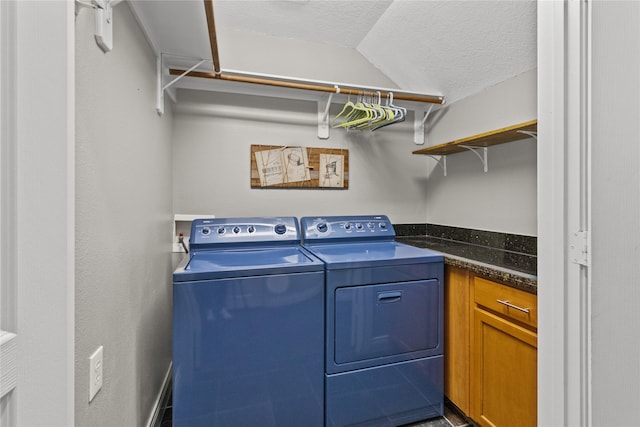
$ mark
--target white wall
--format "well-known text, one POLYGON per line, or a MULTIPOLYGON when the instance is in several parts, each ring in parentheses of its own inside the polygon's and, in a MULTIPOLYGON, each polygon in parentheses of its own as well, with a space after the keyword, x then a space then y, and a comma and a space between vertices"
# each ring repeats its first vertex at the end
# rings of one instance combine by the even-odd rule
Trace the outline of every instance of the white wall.
POLYGON ((171 261, 170 257, 171 203, 171 111, 168 105, 164 116, 160 117, 155 112, 156 82, 155 57, 132 15, 128 3, 122 3, 114 9, 114 49, 105 55, 94 42, 94 12, 83 8, 76 19, 76 273, 75 421, 77 426, 140 426, 146 424, 171 359, 171 261), (88 403, 88 358, 100 344, 104 346, 104 385, 92 402, 88 403))
MULTIPOLYGON (((424 158, 411 154, 416 148, 413 142, 413 121, 411 116, 405 123, 398 124, 373 132, 347 132, 341 129, 331 129, 330 140, 318 140, 317 135, 317 106, 314 102, 275 99, 250 96, 182 91, 179 95, 179 104, 175 107, 174 126, 174 212, 179 213, 210 213, 219 216, 229 216, 387 214, 396 223, 424 222, 426 215, 424 195, 426 181, 424 158), (344 190, 310 189, 251 189, 250 184, 250 144, 339 148, 349 149, 349 188, 344 190)), ((342 105, 334 104, 331 113, 336 114, 342 105)))
MULTIPOLYGON (((427 157, 428 170, 424 172, 428 178, 426 192, 427 222, 446 225, 535 236, 537 231, 536 196, 536 144, 532 138, 488 148, 488 172, 484 173, 480 160, 471 152, 447 156, 447 177, 433 159, 427 157)), ((432 124, 426 136, 426 145, 435 145, 536 119, 537 99, 536 70, 532 70, 461 100, 437 112, 427 121, 432 124)))

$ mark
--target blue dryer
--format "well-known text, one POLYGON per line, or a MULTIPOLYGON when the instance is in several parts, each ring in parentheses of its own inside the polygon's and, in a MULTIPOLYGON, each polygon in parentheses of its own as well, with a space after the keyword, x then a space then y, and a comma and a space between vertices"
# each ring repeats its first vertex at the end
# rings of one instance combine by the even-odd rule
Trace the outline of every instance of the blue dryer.
POLYGON ((322 426, 324 422, 324 381, 323 376, 324 340, 324 268, 321 262, 300 246, 300 233, 297 220, 292 217, 279 218, 240 218, 195 220, 192 225, 190 240, 191 253, 174 272, 173 295, 173 427, 220 426, 237 427, 246 426, 322 426))
POLYGON ((443 405, 443 254, 396 242, 392 224, 386 216, 349 216, 345 217, 306 217, 301 219, 304 246, 325 263, 326 320, 325 363, 325 426, 397 426, 442 415, 443 405))

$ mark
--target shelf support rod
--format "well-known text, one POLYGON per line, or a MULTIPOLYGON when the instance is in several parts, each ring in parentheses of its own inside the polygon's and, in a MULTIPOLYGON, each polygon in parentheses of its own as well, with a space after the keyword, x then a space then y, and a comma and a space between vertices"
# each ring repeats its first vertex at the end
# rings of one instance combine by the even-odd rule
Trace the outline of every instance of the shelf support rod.
POLYGON ((488 172, 488 162, 487 157, 488 148, 486 147, 474 147, 466 145, 458 145, 472 152, 479 158, 483 165, 484 172, 488 172), (478 152, 482 150, 483 154, 482 155, 478 152))
POLYGON ((204 4, 208 30, 209 34, 210 47, 212 55, 213 66, 213 70, 216 75, 218 75, 221 73, 221 69, 219 56, 219 52, 217 40, 217 36, 215 24, 214 9, 213 0, 204 0, 204 4))
POLYGON ((207 59, 202 59, 196 64, 184 72, 164 86, 162 88, 163 91, 167 89, 181 79, 204 63, 208 61, 207 59))
POLYGON ((423 145, 425 142, 425 124, 430 114, 433 107, 432 103, 426 113, 422 110, 415 110, 414 127, 414 143, 417 145, 423 145))
POLYGON ((446 160, 447 156, 445 155, 441 155, 438 157, 435 155, 426 155, 437 161, 437 164, 442 168, 445 178, 447 175, 447 164, 446 160))

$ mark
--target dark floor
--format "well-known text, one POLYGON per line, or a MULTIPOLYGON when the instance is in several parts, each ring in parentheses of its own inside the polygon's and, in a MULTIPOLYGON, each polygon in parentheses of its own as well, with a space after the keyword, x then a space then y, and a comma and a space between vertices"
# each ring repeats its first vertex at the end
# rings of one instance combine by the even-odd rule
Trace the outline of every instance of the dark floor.
POLYGON ((403 427, 461 427, 465 426, 472 427, 475 425, 463 415, 455 406, 445 399, 444 412, 443 416, 438 418, 428 420, 410 424, 403 427))
MULTIPOLYGON (((441 417, 419 422, 406 425, 402 427, 465 427, 463 426, 474 427, 473 423, 466 419, 464 415, 452 404, 445 399, 444 411, 444 415, 441 417)), ((172 427, 172 406, 171 396, 169 396, 166 405, 160 410, 162 411, 160 419, 159 427, 172 427)))

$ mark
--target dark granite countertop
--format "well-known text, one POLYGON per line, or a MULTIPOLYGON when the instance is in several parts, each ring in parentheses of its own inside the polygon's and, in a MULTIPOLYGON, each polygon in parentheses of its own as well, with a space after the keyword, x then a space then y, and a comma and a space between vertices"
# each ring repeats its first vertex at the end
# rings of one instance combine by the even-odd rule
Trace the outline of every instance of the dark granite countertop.
POLYGON ((416 235, 414 236, 396 236, 397 241, 423 248, 428 248, 443 253, 445 257, 445 264, 468 269, 475 273, 491 279, 496 280, 510 286, 532 293, 537 294, 537 257, 533 255, 463 242, 424 235, 416 235))

